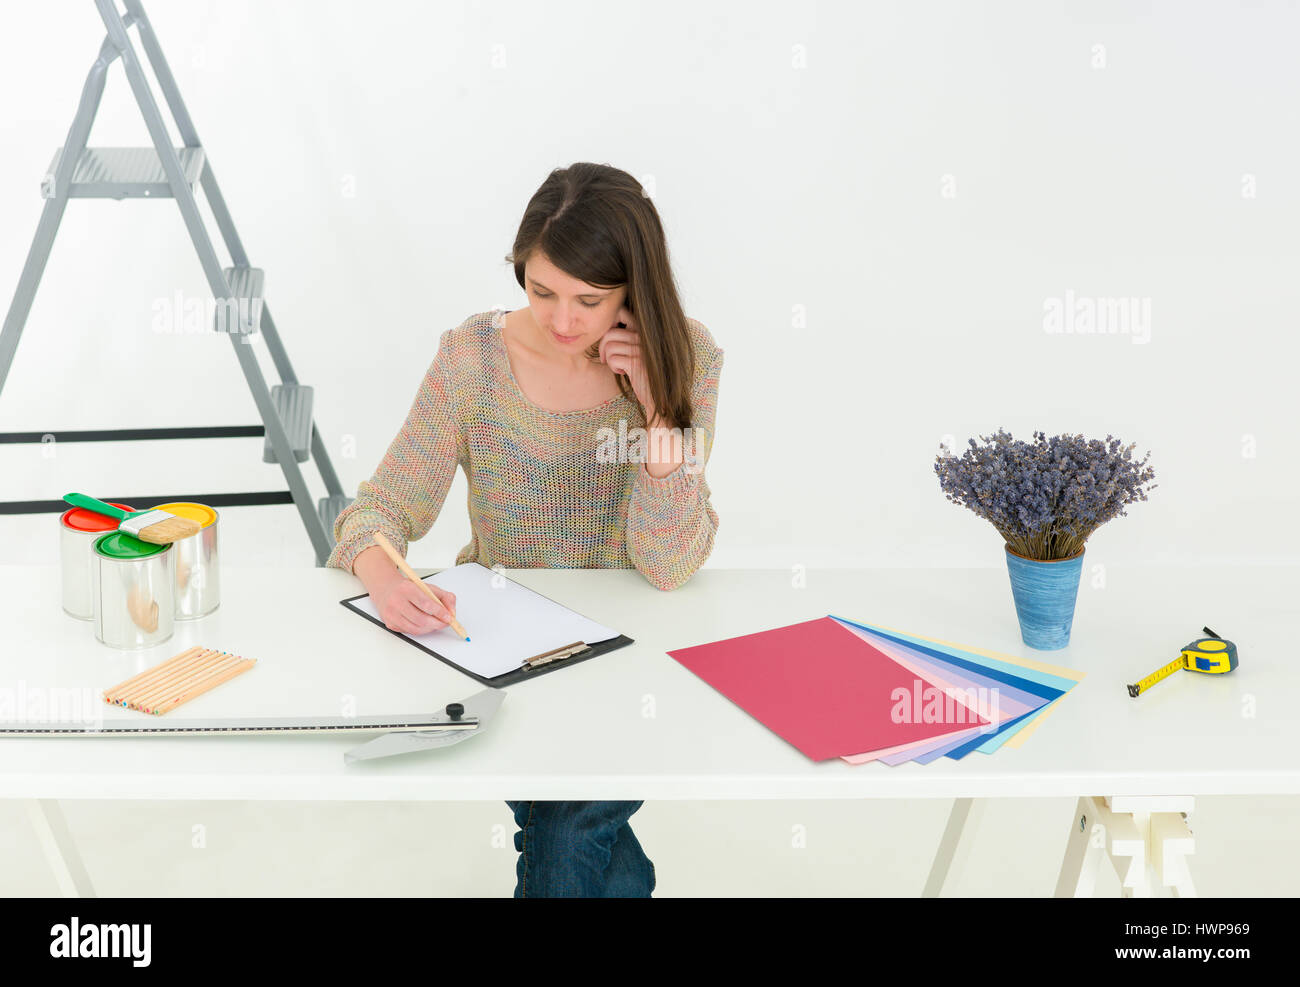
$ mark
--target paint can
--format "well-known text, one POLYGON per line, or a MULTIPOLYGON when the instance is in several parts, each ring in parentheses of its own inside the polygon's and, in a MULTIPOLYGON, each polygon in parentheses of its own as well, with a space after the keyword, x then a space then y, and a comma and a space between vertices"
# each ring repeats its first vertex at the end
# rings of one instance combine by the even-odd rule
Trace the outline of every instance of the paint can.
MULTIPOLYGON (((83 508, 72 508, 60 515, 60 548, 63 610, 76 619, 90 621, 94 619, 92 591, 93 544, 102 535, 116 530, 120 520, 83 508)), ((114 502, 113 506, 129 511, 135 510, 124 504, 114 502)))
POLYGON ((172 546, 147 543, 125 533, 115 531, 99 537, 93 544, 92 590, 96 639, 110 647, 127 650, 150 648, 172 638, 174 622, 174 552, 172 546))
POLYGON ((164 510, 174 515, 198 522, 202 527, 196 534, 172 543, 176 584, 174 593, 175 605, 175 620, 197 619, 213 612, 220 606, 220 584, 218 539, 219 513, 208 505, 191 502, 173 502, 156 505, 150 509, 164 510))

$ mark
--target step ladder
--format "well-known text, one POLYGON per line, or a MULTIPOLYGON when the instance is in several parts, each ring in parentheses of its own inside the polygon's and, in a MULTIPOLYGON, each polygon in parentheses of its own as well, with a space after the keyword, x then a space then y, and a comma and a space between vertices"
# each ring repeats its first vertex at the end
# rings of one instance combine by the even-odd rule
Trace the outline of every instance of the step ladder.
MULTIPOLYGON (((290 490, 248 493, 139 495, 96 492, 100 499, 126 502, 138 507, 179 500, 198 501, 215 507, 295 503, 313 546, 317 565, 323 565, 333 547, 333 521, 353 499, 344 495, 312 416, 313 388, 299 383, 264 299, 262 270, 250 265, 209 161, 140 0, 122 0, 125 13, 119 12, 115 0, 93 0, 108 32, 84 85, 78 109, 63 146, 57 149, 40 189, 46 203, 0 337, 0 389, 1 393, 69 198, 173 198, 177 203, 217 306, 213 330, 228 334, 260 415, 263 425, 50 432, 0 433, 0 443, 94 441, 263 436, 263 462, 279 464, 290 490), (86 146, 110 67, 119 57, 154 146, 142 148, 92 148, 86 146), (174 147, 128 32, 134 27, 184 146, 174 147), (203 190, 231 260, 222 265, 200 215, 196 196, 203 190), (298 464, 314 458, 327 494, 314 505, 298 464), (261 334, 281 382, 268 388, 251 343, 261 334)), ((0 503, 0 513, 23 514, 66 510, 61 500, 0 503)))

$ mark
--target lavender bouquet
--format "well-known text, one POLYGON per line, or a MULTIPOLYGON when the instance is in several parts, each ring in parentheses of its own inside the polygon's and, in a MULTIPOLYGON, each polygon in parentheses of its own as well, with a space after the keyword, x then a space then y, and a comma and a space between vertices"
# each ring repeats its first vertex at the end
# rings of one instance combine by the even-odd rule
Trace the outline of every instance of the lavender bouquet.
POLYGON ((1124 508, 1137 500, 1146 501, 1155 472, 1147 463, 1150 453, 1138 461, 1131 456, 1136 444, 1124 446, 1109 434, 1106 440, 1085 440, 1082 435, 1059 435, 1049 438, 1041 431, 1034 432, 1034 443, 1018 441, 1000 427, 994 436, 981 436, 982 446, 972 438, 959 458, 944 444, 934 466, 947 500, 964 506, 993 524, 1011 551, 1031 560, 1050 561, 1070 558, 1081 552, 1088 537, 1103 523, 1127 513, 1124 508))

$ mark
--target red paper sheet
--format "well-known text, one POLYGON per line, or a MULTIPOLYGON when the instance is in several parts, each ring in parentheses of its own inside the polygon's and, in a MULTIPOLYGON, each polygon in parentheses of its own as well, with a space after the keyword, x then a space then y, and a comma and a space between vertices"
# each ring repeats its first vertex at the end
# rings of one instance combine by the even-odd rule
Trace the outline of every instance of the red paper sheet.
POLYGON ((670 656, 812 759, 819 761, 923 740, 986 724, 987 720, 958 704, 947 702, 928 705, 932 717, 938 705, 940 722, 924 722, 925 700, 933 697, 931 685, 828 616, 818 619, 669 652, 670 656))

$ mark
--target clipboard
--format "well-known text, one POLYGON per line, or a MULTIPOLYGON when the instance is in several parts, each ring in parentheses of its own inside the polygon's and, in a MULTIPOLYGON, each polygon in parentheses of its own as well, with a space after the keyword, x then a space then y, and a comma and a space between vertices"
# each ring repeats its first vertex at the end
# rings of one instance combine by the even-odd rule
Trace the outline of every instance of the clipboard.
MULTIPOLYGON (((341 605, 395 636, 482 684, 492 687, 507 686, 583 662, 634 643, 633 639, 621 633, 606 640, 589 643, 583 640, 573 640, 537 653, 518 655, 518 667, 497 675, 487 676, 468 668, 424 643, 405 634, 388 628, 381 619, 358 607, 356 601, 369 599, 367 592, 340 601, 341 605)), ((560 603, 499 573, 493 573, 512 585, 515 589, 568 612, 583 621, 596 623, 560 603)), ((421 578, 425 579, 448 570, 438 570, 421 578)), ((467 625, 472 640, 476 627, 467 625)), ((463 608, 458 600, 458 612, 463 608)))

